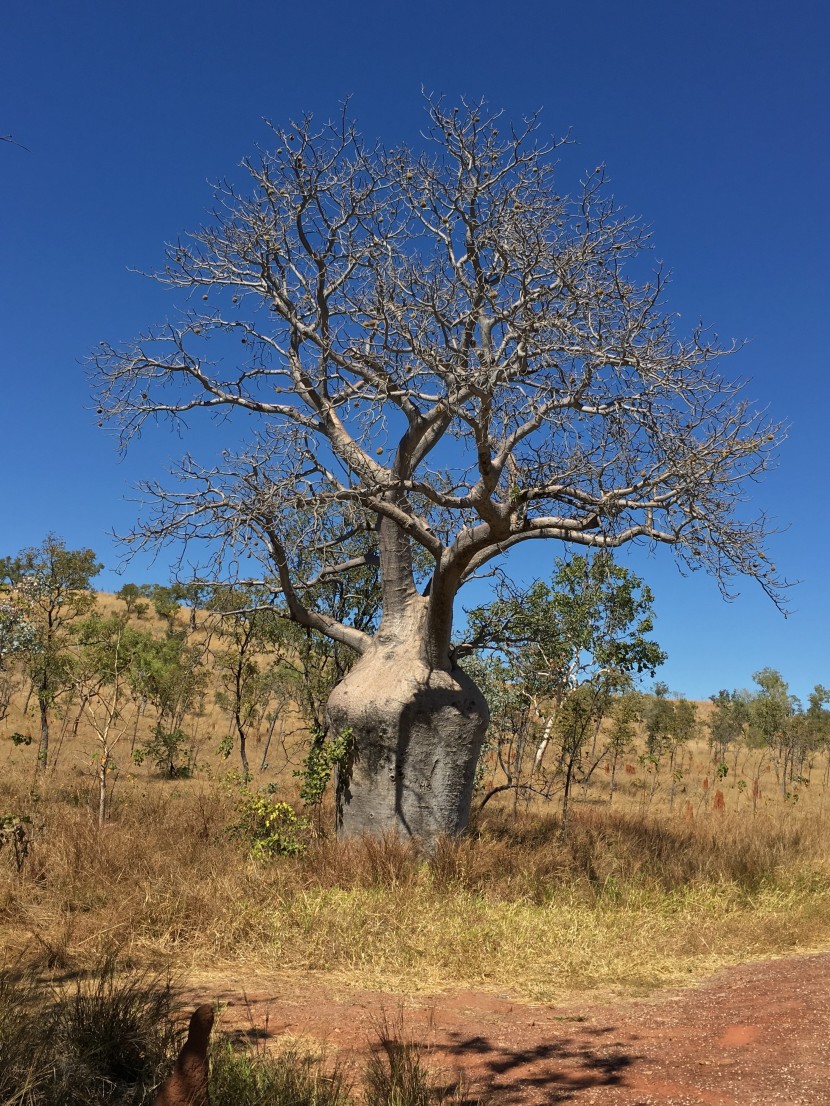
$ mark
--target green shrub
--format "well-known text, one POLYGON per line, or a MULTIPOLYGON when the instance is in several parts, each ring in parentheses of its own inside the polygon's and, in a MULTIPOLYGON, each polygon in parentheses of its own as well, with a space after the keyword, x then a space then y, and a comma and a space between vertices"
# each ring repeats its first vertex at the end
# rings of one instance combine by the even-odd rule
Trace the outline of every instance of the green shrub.
POLYGON ((278 856, 299 856, 305 849, 304 836, 309 828, 307 820, 298 816, 290 805, 262 792, 254 793, 246 790, 236 804, 237 820, 227 829, 231 836, 244 844, 255 859, 266 859, 278 856))
POLYGON ((340 1068, 327 1070, 322 1060, 295 1050, 273 1053, 236 1050, 227 1040, 213 1048, 211 1059, 210 1090, 212 1106, 354 1106, 340 1068))
POLYGON ((132 757, 135 764, 139 766, 149 758, 159 772, 170 779, 187 779, 191 773, 188 761, 190 739, 180 728, 169 732, 156 728, 151 737, 144 741, 140 747, 133 752, 132 757))
POLYGON ((297 771, 293 774, 303 780, 299 795, 306 805, 313 807, 320 805, 332 774, 333 769, 348 771, 355 747, 355 742, 352 729, 348 727, 336 736, 327 741, 321 732, 315 732, 302 770, 297 771))

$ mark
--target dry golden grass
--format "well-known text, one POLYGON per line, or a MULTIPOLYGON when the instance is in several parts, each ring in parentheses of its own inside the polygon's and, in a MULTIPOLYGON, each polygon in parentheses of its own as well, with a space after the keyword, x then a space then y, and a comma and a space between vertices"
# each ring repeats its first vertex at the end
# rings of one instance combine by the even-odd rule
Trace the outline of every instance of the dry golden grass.
POLYGON ((142 965, 160 966, 174 958, 182 971, 233 966, 328 973, 343 983, 416 992, 475 985, 546 1001, 578 991, 629 992, 690 979, 726 963, 826 945, 830 939, 830 851, 827 820, 817 812, 788 808, 756 815, 649 816, 584 807, 576 811, 565 842, 554 819, 531 812, 515 819, 490 809, 468 839, 442 842, 431 858, 396 840, 337 842, 331 839, 310 840, 304 856, 254 862, 228 834, 239 787, 213 782, 121 786, 109 826, 98 832, 84 793, 69 788, 33 802, 25 786, 7 777, 0 785, 0 807, 31 814, 35 825, 35 845, 19 876, 0 853, 0 939, 10 955, 42 969, 81 968, 106 952, 142 965))

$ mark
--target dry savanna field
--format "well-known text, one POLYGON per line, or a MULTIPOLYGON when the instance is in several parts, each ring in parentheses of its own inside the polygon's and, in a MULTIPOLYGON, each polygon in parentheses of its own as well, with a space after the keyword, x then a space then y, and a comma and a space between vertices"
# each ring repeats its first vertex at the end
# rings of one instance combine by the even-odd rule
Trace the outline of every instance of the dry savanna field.
MULTIPOLYGON (((174 964, 179 974, 265 969, 321 973, 341 984, 408 992, 475 986, 546 1002, 576 994, 631 994, 699 977, 726 963, 828 946, 830 938, 830 841, 825 753, 812 755, 793 789, 782 792, 770 752, 735 744, 725 772, 712 761, 702 703, 697 735, 679 754, 672 771, 649 760, 639 737, 620 761, 612 802, 607 762, 574 791, 568 832, 561 834, 557 804, 498 795, 475 818, 465 838, 441 841, 431 856, 396 840, 335 841, 330 793, 313 813, 305 810, 298 791, 308 737, 295 711, 262 718, 251 740, 252 781, 243 788, 235 756, 219 752, 229 721, 209 688, 188 721, 190 778, 165 779, 149 759, 137 766, 129 754, 151 731, 150 711, 124 733, 113 753, 106 824, 97 827, 96 735, 68 702, 54 721, 50 767, 36 779, 36 745, 16 744, 10 736, 36 734, 37 718, 21 683, 0 731, 0 815, 23 820, 27 840, 17 855, 11 838, 0 853, 0 931, 6 964, 27 964, 48 975, 81 970, 105 957, 157 969, 174 964), (279 802, 282 855, 257 849, 262 820, 279 802)), ((98 598, 104 613, 117 605, 111 597, 98 598)))

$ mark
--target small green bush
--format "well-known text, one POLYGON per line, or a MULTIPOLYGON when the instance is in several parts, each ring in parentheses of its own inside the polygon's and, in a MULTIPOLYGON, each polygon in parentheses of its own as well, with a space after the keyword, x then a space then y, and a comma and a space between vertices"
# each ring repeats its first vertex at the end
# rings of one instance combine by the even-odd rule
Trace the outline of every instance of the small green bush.
POLYGON ((323 733, 315 732, 302 770, 295 771, 294 775, 302 780, 300 795, 306 806, 313 807, 320 805, 334 769, 348 771, 350 761, 354 753, 355 743, 352 729, 348 726, 340 734, 326 741, 323 733))
POLYGON ((341 1070, 335 1067, 329 1071, 318 1058, 293 1050, 277 1053, 235 1049, 227 1040, 213 1048, 211 1059, 210 1092, 213 1106, 354 1106, 341 1070))
POLYGON ((275 799, 266 793, 258 792, 254 793, 246 790, 236 804, 237 820, 227 829, 231 836, 244 844, 254 859, 268 859, 278 856, 299 856, 306 850, 304 837, 309 827, 307 819, 298 816, 289 804, 275 799))

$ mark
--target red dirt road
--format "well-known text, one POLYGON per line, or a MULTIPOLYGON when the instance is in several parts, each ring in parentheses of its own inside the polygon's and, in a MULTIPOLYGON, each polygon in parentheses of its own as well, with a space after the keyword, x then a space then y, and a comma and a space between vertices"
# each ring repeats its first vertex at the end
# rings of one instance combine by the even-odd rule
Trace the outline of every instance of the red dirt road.
MULTIPOLYGON (((214 998, 235 1003, 222 1017, 222 1027, 276 1039, 286 1036, 315 1038, 348 1058, 365 1050, 384 1011, 391 1025, 401 1019, 405 1036, 429 1048, 428 1063, 450 1083, 464 1072, 472 1092, 485 1095, 494 1106, 530 1106, 565 1103, 608 1106, 763 1106, 767 1104, 830 1106, 830 952, 754 963, 723 971, 705 983, 642 1000, 603 1005, 531 1005, 483 992, 459 992, 407 999, 368 991, 338 993, 310 977, 251 981, 244 999, 242 987, 230 979, 214 998)), ((193 997, 202 1002, 210 995, 193 990, 193 997)))

